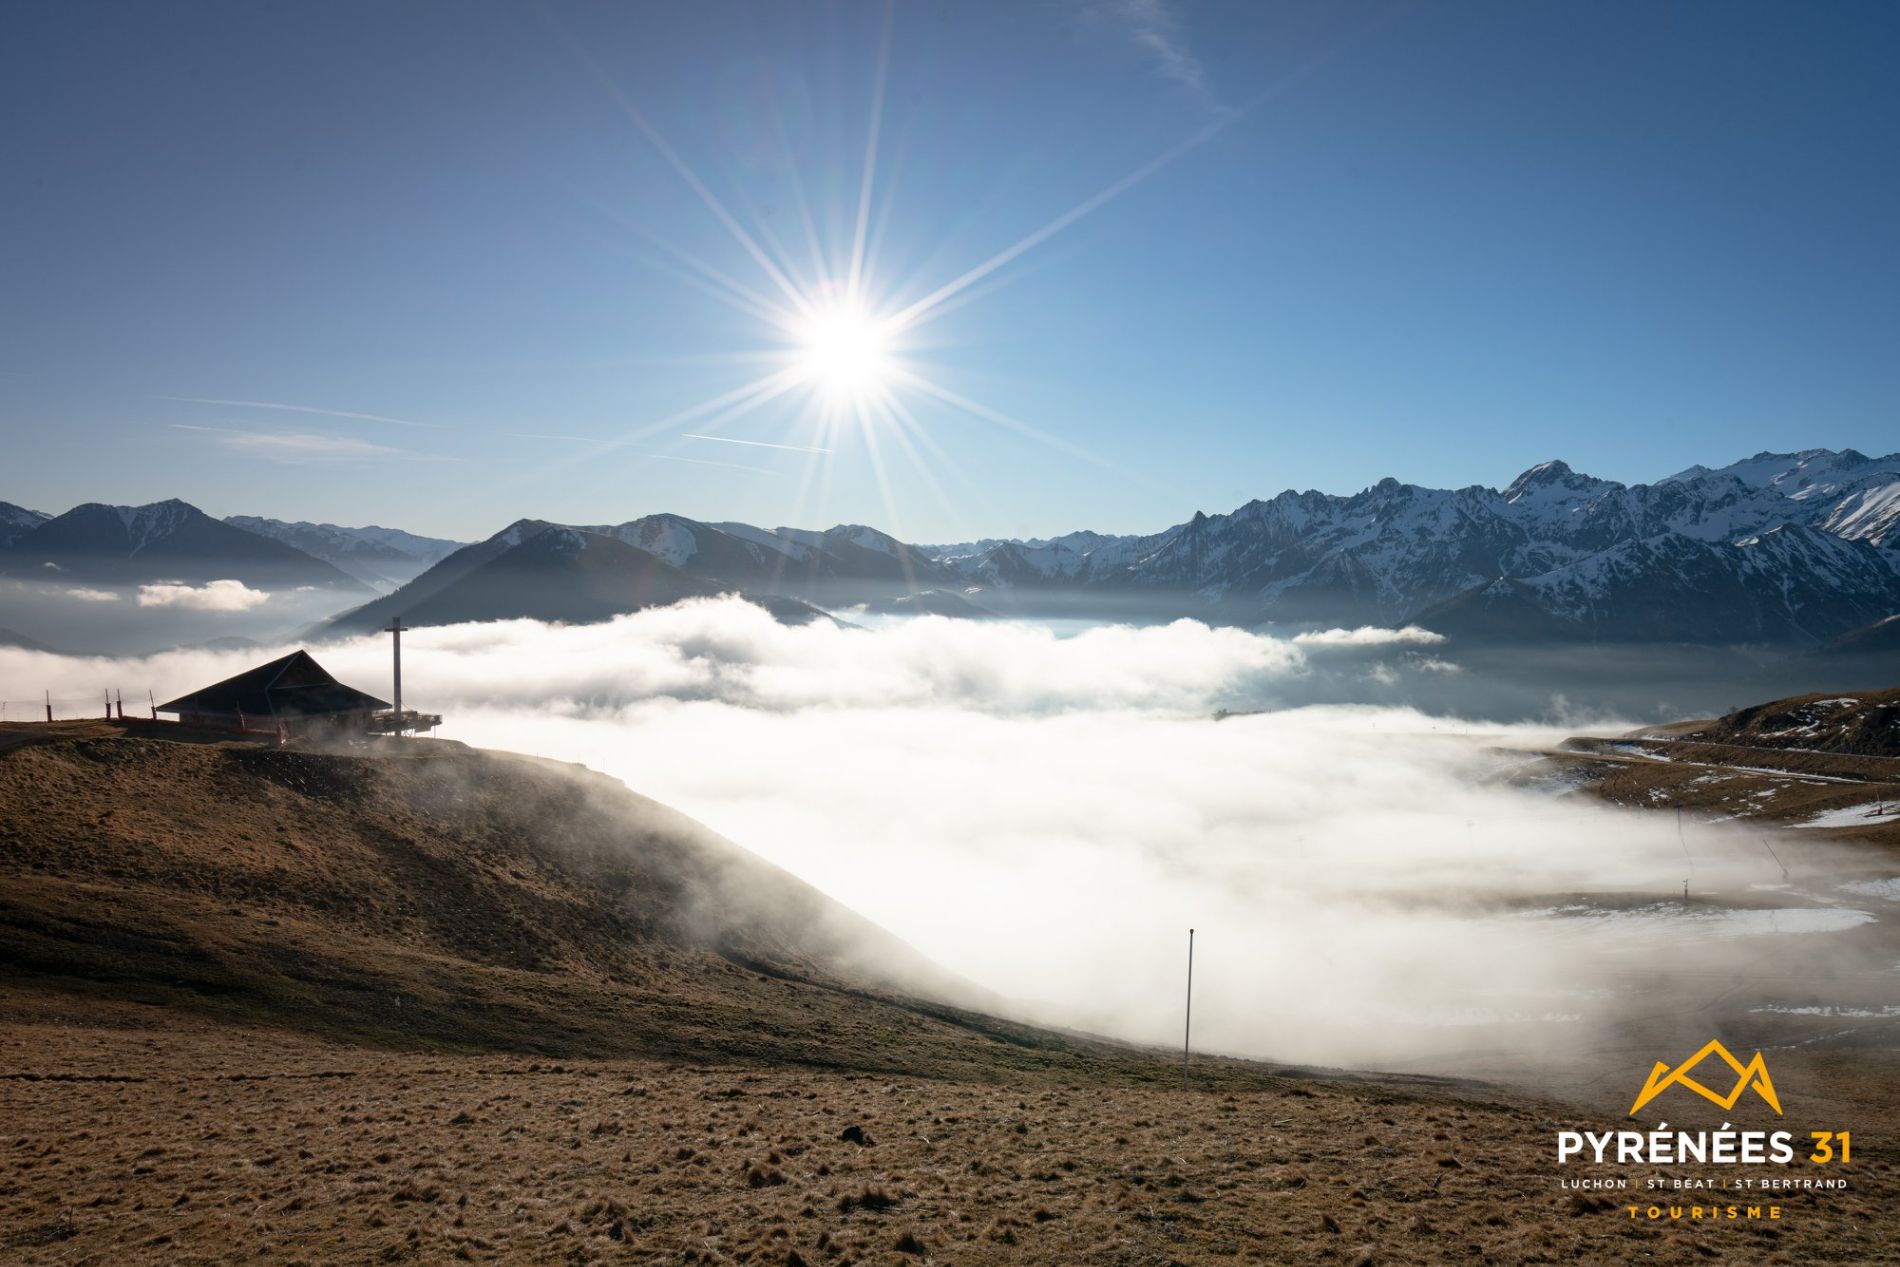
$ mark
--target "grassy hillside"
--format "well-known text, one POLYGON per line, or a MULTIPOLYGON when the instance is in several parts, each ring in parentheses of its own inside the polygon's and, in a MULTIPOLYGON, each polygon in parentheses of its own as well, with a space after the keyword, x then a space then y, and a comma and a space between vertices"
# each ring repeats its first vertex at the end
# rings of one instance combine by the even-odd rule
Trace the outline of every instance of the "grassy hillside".
POLYGON ((1871 841, 1900 841, 1900 837, 1900 690, 1793 696, 1739 709, 1724 716, 1649 727, 1614 736, 1577 736, 1546 756, 1558 775, 1613 803, 1651 809, 1679 809, 1724 819, 1754 819, 1787 824, 1818 824, 1871 841))
POLYGON ((1881 691, 1859 691, 1808 694, 1747 707, 1712 721, 1690 725, 1682 729, 1679 737, 1707 742, 1885 758, 1900 758, 1900 688, 1881 691))
POLYGON ((421 740, 388 744, 371 756, 315 753, 246 744, 173 742, 125 733, 172 734, 170 728, 96 723, 16 728, 0 739, 0 964, 12 980, 100 999, 136 999, 354 1040, 421 1048, 769 1061, 934 1074, 1118 1068, 1138 1080, 1170 1075, 1124 1049, 1012 1024, 935 1000, 976 997, 882 930, 687 818, 581 768, 421 740))

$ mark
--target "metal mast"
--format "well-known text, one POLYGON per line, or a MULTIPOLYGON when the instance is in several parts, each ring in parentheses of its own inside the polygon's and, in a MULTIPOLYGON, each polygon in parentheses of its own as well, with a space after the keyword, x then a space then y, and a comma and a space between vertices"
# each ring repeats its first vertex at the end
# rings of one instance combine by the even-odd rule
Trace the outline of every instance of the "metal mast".
POLYGON ((403 707, 402 698, 401 636, 402 627, 399 616, 394 616, 388 629, 392 634, 393 666, 393 702, 397 729, 396 734, 401 733, 403 707))

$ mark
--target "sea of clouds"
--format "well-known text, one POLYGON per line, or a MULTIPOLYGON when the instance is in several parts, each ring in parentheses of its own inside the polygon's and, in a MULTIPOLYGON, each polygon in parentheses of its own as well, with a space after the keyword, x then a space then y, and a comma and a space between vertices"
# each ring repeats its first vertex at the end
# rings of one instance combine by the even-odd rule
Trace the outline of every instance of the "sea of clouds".
MULTIPOLYGON (((1673 820, 1515 786, 1506 776, 1571 731, 1566 727, 1465 722, 1397 706, 1327 702, 1414 677, 1457 673, 1435 634, 1366 628, 1283 638, 1185 621, 1150 627, 1103 626, 1065 635, 1030 623, 914 618, 865 627, 781 624, 746 602, 698 601, 578 628, 517 621, 406 632, 405 703, 444 714, 443 737, 586 764, 686 813, 817 886, 1027 1017, 1145 1041, 1179 1043, 1187 929, 1197 930, 1196 1045, 1291 1060, 1390 1063, 1500 1038, 1511 1027, 1581 1024, 1617 965, 1655 949, 1648 922, 1624 919, 1609 932, 1539 915, 1582 891, 1664 902, 1693 874, 1699 886, 1775 878, 1754 838, 1702 825, 1685 842, 1673 820)), ((181 693, 258 663, 273 651, 179 651, 123 661, 0 649, 0 695, 87 695, 115 685, 131 700, 181 693)), ((390 665, 386 635, 312 648, 340 679, 386 696, 390 665)))

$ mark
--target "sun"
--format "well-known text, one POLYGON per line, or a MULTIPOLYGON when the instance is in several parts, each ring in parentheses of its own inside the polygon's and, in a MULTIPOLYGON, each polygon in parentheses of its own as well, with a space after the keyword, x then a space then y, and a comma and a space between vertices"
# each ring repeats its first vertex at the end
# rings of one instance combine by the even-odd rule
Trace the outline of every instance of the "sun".
POLYGON ((840 300, 813 309, 791 330, 795 344, 794 367, 799 376, 830 401, 843 404, 865 401, 878 395, 896 375, 892 323, 858 303, 840 300))

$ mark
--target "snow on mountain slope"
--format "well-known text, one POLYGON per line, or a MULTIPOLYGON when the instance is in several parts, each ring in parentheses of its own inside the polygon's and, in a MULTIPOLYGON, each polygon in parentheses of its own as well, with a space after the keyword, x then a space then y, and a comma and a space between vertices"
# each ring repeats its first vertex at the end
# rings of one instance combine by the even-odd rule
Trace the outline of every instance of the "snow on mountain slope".
POLYGON ((1845 549, 1850 541, 1899 542, 1900 478, 1885 473, 1900 462, 1812 449, 1800 455, 1765 455, 1720 471, 1697 467, 1652 485, 1629 485, 1580 474, 1558 460, 1533 466, 1504 488, 1429 489, 1388 478, 1352 496, 1290 491, 1142 538, 1075 534, 1082 548, 1062 546, 1063 538, 965 543, 931 552, 972 583, 1001 587, 1121 587, 1187 593, 1211 615, 1242 619, 1395 621, 1440 607, 1496 610, 1503 623, 1556 636, 1615 636, 1613 629, 1673 630, 1688 618, 1668 611, 1670 601, 1712 603, 1697 639, 1731 628, 1737 640, 1813 641, 1850 627, 1869 611, 1900 609, 1900 550, 1845 549))
POLYGON ((893 538, 875 529, 862 525, 842 525, 830 530, 826 535, 831 537, 834 533, 838 538, 854 545, 896 558, 904 548, 893 538))
POLYGON ((617 538, 674 567, 682 567, 699 552, 699 544, 692 523, 677 516, 662 514, 645 517, 622 525, 594 530, 617 538))
POLYGON ((778 590, 837 580, 872 580, 935 585, 955 580, 956 575, 919 550, 866 525, 841 525, 822 531, 780 527, 769 531, 739 523, 708 524, 671 514, 656 514, 616 526, 587 529, 621 540, 691 574, 778 590))
POLYGON ((1798 519, 1836 535, 1900 548, 1900 452, 1872 458, 1853 450, 1808 449, 1794 453, 1760 453, 1713 472, 1698 466, 1666 479, 1665 484, 1708 474, 1728 474, 1755 488, 1772 491, 1806 510, 1798 519))
POLYGON ((122 524, 130 554, 135 555, 153 543, 163 541, 179 530, 190 515, 198 513, 195 509, 176 499, 140 506, 115 506, 111 508, 122 524))
POLYGON ((48 514, 5 502, 0 502, 0 548, 4 547, 51 518, 48 514))
POLYGON ((753 543, 782 554, 791 559, 802 562, 812 558, 812 546, 785 534, 791 531, 782 529, 775 532, 736 522, 721 522, 710 525, 733 537, 753 543))
MULTIPOLYGON (((986 540, 919 548, 859 523, 818 530, 702 522, 669 513, 580 530, 629 546, 688 576, 757 593, 789 595, 837 607, 880 603, 932 589, 1055 591, 1100 598, 1105 605, 1240 622, 1433 623, 1472 634, 1560 639, 1820 643, 1900 610, 1900 532, 1890 531, 1900 508, 1900 461, 1811 449, 1796 455, 1763 455, 1721 470, 1694 468, 1658 483, 1629 485, 1580 473, 1559 460, 1537 464, 1504 487, 1433 489, 1388 478, 1348 497, 1292 489, 1215 516, 1203 513, 1159 533, 1118 536, 1088 531, 1027 540, 986 540)), ((452 556, 415 583, 424 590, 496 550, 500 537, 452 556)))
POLYGON ((1851 448, 1838 451, 1817 448, 1788 453, 1762 452, 1720 468, 1696 466, 1658 482, 1674 482, 1710 474, 1729 474, 1754 487, 1773 489, 1785 496, 1796 496, 1808 490, 1825 490, 1851 478, 1871 464, 1892 463, 1899 454, 1880 459, 1871 459, 1851 448))
POLYGON ((1896 470, 1890 479, 1847 491, 1833 503, 1818 524, 1823 530, 1848 539, 1866 540, 1894 549, 1900 549, 1900 464, 1896 464, 1896 470))
POLYGON ((1625 542, 1537 576, 1505 577, 1424 610, 1415 619, 1433 630, 1471 639, 1567 638, 1606 642, 1791 643, 1810 645, 1840 636, 1893 611, 1900 585, 1877 551, 1863 542, 1849 542, 1801 525, 1784 525, 1737 542, 1703 541, 1673 531, 1625 542))

